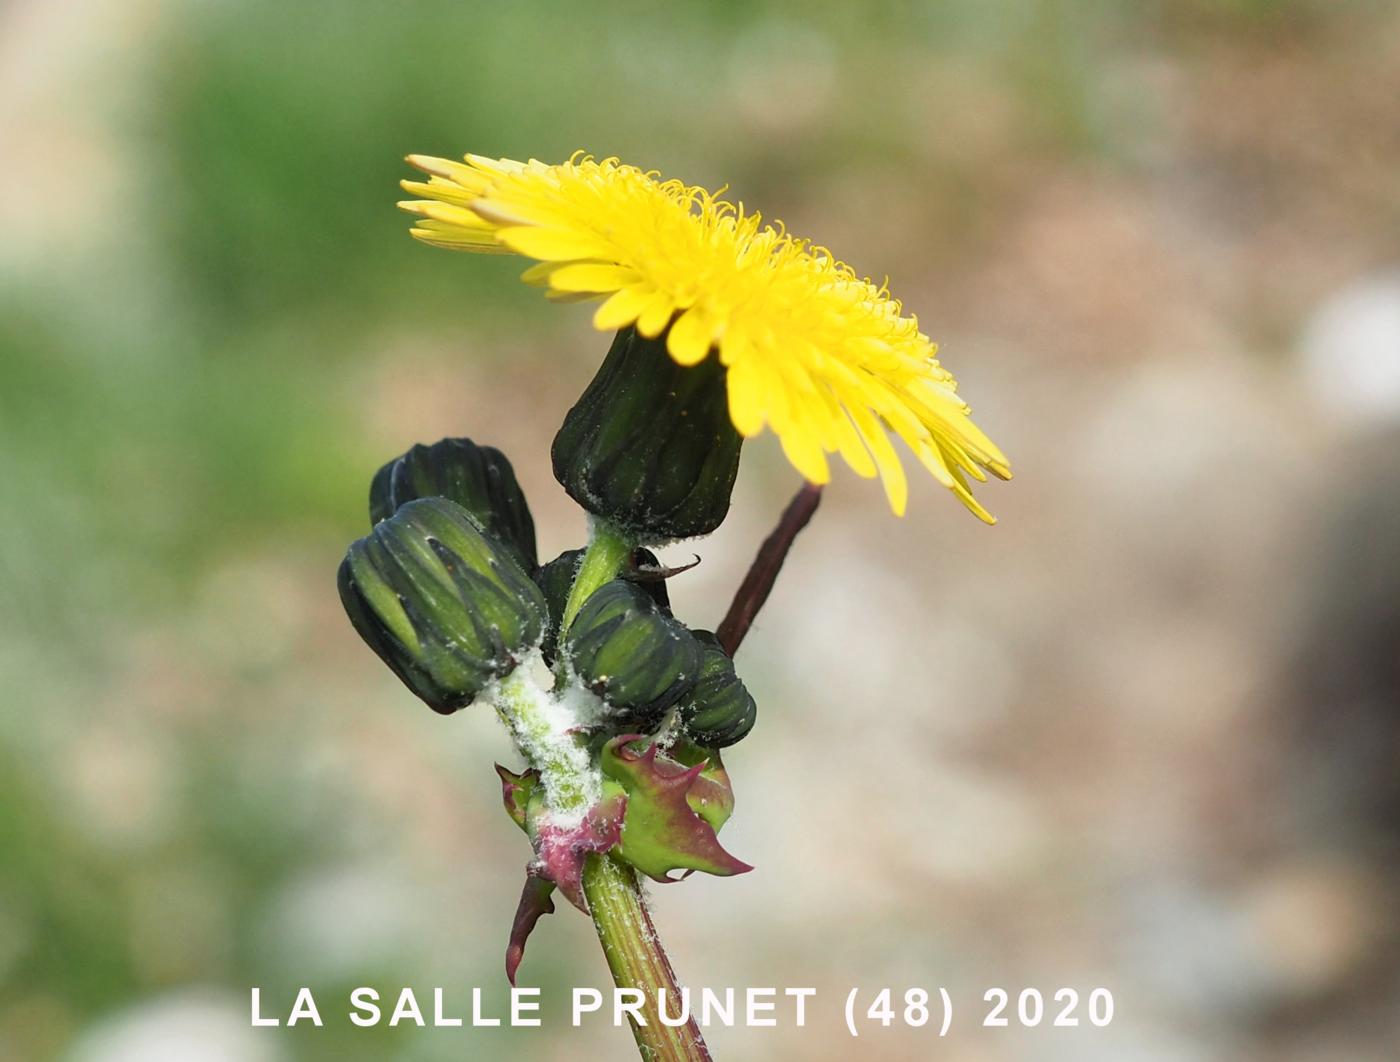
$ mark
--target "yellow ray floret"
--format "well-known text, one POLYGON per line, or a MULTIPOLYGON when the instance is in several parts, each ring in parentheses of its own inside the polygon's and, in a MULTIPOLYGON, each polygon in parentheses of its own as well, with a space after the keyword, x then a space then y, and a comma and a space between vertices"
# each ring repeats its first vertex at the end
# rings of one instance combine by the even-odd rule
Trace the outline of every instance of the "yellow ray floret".
POLYGON ((515 253, 539 260, 522 277, 558 298, 602 299, 593 323, 606 332, 632 325, 647 338, 667 333, 667 349, 678 364, 697 364, 716 348, 726 371, 730 415, 737 430, 747 438, 771 426, 793 466, 812 484, 829 481, 828 454, 838 453, 858 475, 881 478, 893 512, 904 513, 908 481, 887 433, 898 435, 928 471, 984 521, 994 520, 972 496, 967 479, 1011 478, 1007 459, 971 419, 952 375, 936 360, 936 347, 885 288, 861 278, 827 252, 706 191, 616 161, 577 155, 560 165, 466 156, 464 162, 414 155, 407 160, 429 178, 401 183, 416 199, 399 204, 417 217, 411 235, 436 247, 486 253, 515 253))

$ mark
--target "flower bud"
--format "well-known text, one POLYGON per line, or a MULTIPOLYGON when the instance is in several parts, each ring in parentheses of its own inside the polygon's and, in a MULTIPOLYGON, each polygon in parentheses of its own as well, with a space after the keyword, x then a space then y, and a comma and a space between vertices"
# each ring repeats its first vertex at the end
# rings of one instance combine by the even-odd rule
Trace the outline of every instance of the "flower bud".
POLYGON ((539 568, 533 577, 542 592, 547 605, 548 615, 547 631, 541 647, 546 662, 553 663, 558 640, 558 631, 570 592, 584 551, 580 549, 566 551, 539 568))
MULTIPOLYGON (((566 551, 536 570, 534 580, 541 588, 548 606, 549 626, 541 649, 547 663, 553 663, 558 637, 558 629, 584 552, 581 548, 566 551)), ((653 599, 663 612, 670 613, 669 598, 664 578, 657 578, 650 574, 661 570, 659 559, 649 549, 639 548, 634 550, 629 562, 630 568, 621 573, 620 577, 638 583, 653 599)))
POLYGON ((375 474, 370 490, 370 517, 373 525, 393 515, 403 504, 419 498, 444 497, 462 507, 496 540, 511 551, 516 562, 526 571, 534 570, 537 560, 535 529, 530 510, 507 457, 494 447, 477 446, 470 438, 445 438, 432 445, 419 444, 385 465, 375 474))
POLYGON ((694 743, 705 748, 723 748, 735 744, 748 734, 756 721, 756 703, 736 673, 732 661, 711 632, 698 630, 692 633, 703 654, 698 680, 688 694, 680 700, 678 710, 684 730, 694 743))
POLYGON ((543 594, 504 546, 487 534, 463 507, 440 497, 409 501, 350 547, 337 577, 342 602, 356 631, 413 692, 439 713, 448 714, 470 703, 482 688, 513 670, 519 658, 542 639, 547 615, 543 594))
POLYGON ((594 592, 583 604, 562 642, 575 673, 616 710, 615 721, 620 729, 649 733, 659 726, 667 710, 693 686, 701 664, 701 647, 684 627, 661 610, 646 589, 624 579, 615 579, 594 592))
POLYGON ((730 420, 723 367, 714 353, 695 366, 680 366, 667 353, 665 336, 647 340, 629 327, 618 333, 598 373, 568 415, 554 441, 552 452, 554 474, 570 496, 589 512, 612 523, 639 542, 661 542, 707 534, 720 525, 729 507, 742 441, 730 420))

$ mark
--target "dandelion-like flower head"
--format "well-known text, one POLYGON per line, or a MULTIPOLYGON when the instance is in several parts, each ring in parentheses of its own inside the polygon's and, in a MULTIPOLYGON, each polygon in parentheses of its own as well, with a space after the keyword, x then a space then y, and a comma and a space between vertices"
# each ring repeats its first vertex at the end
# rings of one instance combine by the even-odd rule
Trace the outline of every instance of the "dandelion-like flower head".
POLYGON ((892 511, 902 515, 907 503, 908 481, 888 433, 898 435, 927 470, 985 522, 995 520, 972 496, 968 479, 1011 478, 1006 457, 972 421, 952 374, 938 363, 936 347, 884 286, 860 277, 832 254, 709 192, 609 158, 601 161, 580 153, 561 165, 467 156, 463 162, 413 154, 407 161, 430 176, 427 181, 403 181, 403 189, 421 198, 399 204, 418 217, 411 235, 436 247, 484 253, 515 253, 538 260, 522 277, 561 300, 603 299, 592 320, 603 331, 632 327, 650 339, 665 333, 667 350, 679 365, 697 365, 715 348, 724 367, 730 416, 737 431, 748 438, 771 426, 792 465, 810 482, 824 485, 830 476, 827 454, 838 453, 858 475, 881 478, 892 511))

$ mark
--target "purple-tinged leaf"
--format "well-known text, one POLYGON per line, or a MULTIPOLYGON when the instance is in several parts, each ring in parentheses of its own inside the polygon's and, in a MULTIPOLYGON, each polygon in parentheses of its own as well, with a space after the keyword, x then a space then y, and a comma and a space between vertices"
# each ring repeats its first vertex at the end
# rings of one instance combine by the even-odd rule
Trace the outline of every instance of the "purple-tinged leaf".
POLYGON ((604 775, 621 784, 628 794, 617 853, 653 880, 664 882, 675 881, 670 872, 699 870, 724 877, 749 871, 754 868, 729 854, 719 843, 713 826, 693 808, 687 798, 707 765, 702 762, 686 767, 660 756, 654 743, 640 754, 628 746, 640 738, 636 735, 623 735, 605 744, 601 759, 604 775))
POLYGON ((502 782, 502 792, 505 809, 515 823, 524 831, 528 833, 527 820, 527 806, 539 783, 539 773, 532 768, 518 775, 497 763, 495 769, 502 782))

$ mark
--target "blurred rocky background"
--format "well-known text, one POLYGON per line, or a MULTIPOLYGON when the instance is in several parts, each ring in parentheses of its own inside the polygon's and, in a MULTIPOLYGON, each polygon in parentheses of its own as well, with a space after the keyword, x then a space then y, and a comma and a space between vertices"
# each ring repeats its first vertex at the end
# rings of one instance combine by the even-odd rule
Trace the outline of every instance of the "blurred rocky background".
MULTIPOLYGON (((903 521, 888 516, 878 486, 839 473, 739 661, 762 706, 757 730, 729 759, 740 799, 728 846, 758 871, 654 890, 660 925, 690 985, 815 985, 823 998, 806 1030, 711 1030, 719 1059, 1369 1060, 1395 1057, 1400 1008, 1400 8, 1380 0, 1256 0, 639 4, 327 3, 11 0, 0 8, 0 955, 0 1057, 13 1062, 290 1062, 294 1060, 629 1057, 625 1031, 572 1028, 556 1006, 541 1030, 355 1030, 332 1003, 324 1029, 249 1029, 249 986, 285 1013, 300 984, 330 1002, 356 985, 481 986, 499 1007, 503 945, 528 851, 502 812, 492 762, 512 757, 495 721, 478 711, 443 720, 416 703, 356 640, 335 597, 332 575, 346 542, 364 532, 368 475, 411 442, 464 433, 508 451, 534 504, 544 557, 580 542, 584 526, 548 473, 549 440, 607 346, 580 308, 554 308, 515 280, 523 262, 451 255, 414 244, 393 204, 407 151, 562 159, 579 146, 730 191, 892 285, 933 336, 1018 477, 980 494, 1002 523, 988 531, 924 478, 903 521), (1109 1029, 980 1029, 983 991, 1109 987, 1117 1010, 1109 1029), (960 1006, 947 1041, 927 1030, 840 1032, 838 1004, 849 987, 947 986, 960 1006)), ((672 590, 681 616, 712 624, 795 480, 770 436, 749 445, 731 519, 672 590)), ((521 973, 549 995, 607 978, 586 920, 566 911, 542 924, 521 973)))

